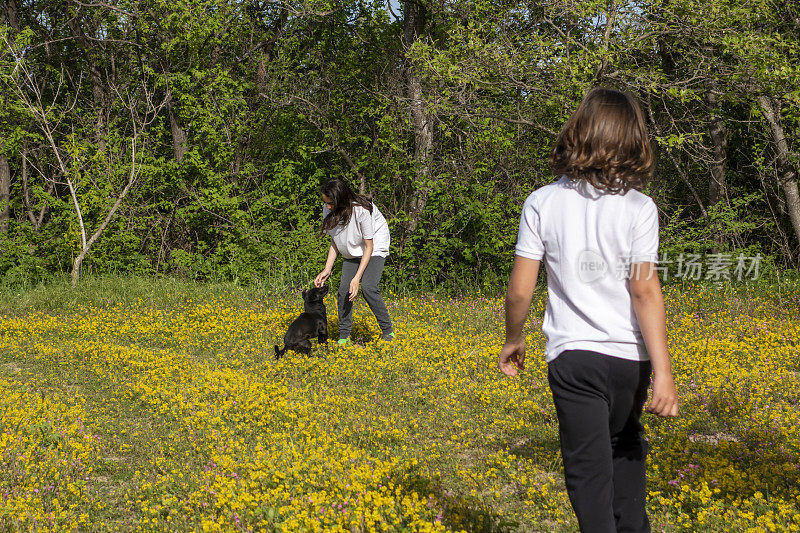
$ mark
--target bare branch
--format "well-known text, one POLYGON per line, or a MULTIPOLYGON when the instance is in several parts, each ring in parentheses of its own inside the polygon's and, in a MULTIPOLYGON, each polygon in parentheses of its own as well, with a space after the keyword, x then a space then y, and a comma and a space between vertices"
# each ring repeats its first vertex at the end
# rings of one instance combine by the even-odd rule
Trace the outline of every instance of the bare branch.
POLYGON ((139 15, 136 13, 130 12, 108 3, 104 2, 83 2, 79 0, 71 0, 76 4, 82 7, 95 8, 99 7, 107 9, 132 18, 138 18, 139 15))
MULTIPOLYGON (((703 218, 707 218, 708 214, 706 209, 697 191, 690 181, 683 168, 677 160, 669 147, 666 148, 668 156, 682 180, 689 189, 701 211, 703 218)), ((650 94, 648 92, 646 103, 646 105, 648 116, 658 136, 663 137, 661 129, 653 114, 650 94)))

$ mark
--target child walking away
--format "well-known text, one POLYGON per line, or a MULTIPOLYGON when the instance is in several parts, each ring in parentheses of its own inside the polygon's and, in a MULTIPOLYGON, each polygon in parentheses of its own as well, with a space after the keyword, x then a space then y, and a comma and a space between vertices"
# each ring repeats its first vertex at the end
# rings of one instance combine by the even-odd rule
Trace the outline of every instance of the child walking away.
POLYGON ((352 191, 345 181, 339 178, 331 178, 321 186, 320 191, 324 206, 322 230, 332 237, 325 266, 314 281, 315 287, 321 287, 330 276, 338 254, 344 257, 338 295, 339 345, 348 345, 352 323, 352 308, 361 284, 364 297, 373 313, 382 332, 381 340, 392 341, 394 337, 391 320, 379 289, 379 284, 390 245, 390 235, 387 221, 375 204, 365 197, 352 191))
POLYGON ((657 210, 651 198, 640 192, 652 172, 654 160, 641 109, 629 94, 600 87, 589 92, 560 132, 551 156, 551 169, 560 179, 531 193, 522 210, 515 259, 505 299, 506 340, 499 357, 499 369, 510 377, 524 369, 525 346, 522 330, 531 302, 541 261, 546 265, 549 295, 542 328, 547 338, 545 356, 548 363, 548 378, 557 414, 567 491, 582 532, 647 532, 645 464, 647 445, 640 420, 653 370, 652 398, 646 410, 661 416, 678 416, 678 401, 667 347, 665 309, 657 272, 658 225, 657 210))

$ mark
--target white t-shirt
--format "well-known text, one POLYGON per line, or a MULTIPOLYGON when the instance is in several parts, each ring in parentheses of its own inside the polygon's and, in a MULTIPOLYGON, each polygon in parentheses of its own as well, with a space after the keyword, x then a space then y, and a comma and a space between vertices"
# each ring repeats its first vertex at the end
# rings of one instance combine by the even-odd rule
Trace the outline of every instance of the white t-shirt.
MULTIPOLYGON (((362 257, 364 252, 364 239, 373 239, 373 249, 372 256, 385 257, 389 255, 390 239, 389 227, 385 218, 373 202, 372 207, 372 213, 360 205, 354 205, 350 219, 347 224, 338 226, 325 232, 331 237, 338 250, 345 258, 349 259, 362 257)), ((323 204, 323 220, 330 212, 323 204)))
POLYGON ((536 190, 526 199, 521 216, 516 252, 521 257, 544 260, 548 278, 548 299, 542 329, 547 338, 545 351, 546 361, 551 361, 564 351, 574 349, 589 350, 629 360, 649 360, 633 306, 628 277, 631 262, 657 262, 658 236, 657 208, 651 197, 632 189, 623 195, 603 193, 584 180, 574 181, 564 176, 559 181, 536 190))

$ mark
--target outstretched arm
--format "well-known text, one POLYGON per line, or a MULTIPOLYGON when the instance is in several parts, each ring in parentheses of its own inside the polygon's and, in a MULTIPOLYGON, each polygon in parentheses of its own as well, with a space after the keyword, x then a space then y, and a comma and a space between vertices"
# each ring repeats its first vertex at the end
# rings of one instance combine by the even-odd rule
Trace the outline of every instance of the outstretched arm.
POLYGON ((338 254, 338 250, 332 239, 331 241, 325 266, 323 270, 314 280, 315 287, 321 287, 327 280, 330 277, 334 263, 338 254))

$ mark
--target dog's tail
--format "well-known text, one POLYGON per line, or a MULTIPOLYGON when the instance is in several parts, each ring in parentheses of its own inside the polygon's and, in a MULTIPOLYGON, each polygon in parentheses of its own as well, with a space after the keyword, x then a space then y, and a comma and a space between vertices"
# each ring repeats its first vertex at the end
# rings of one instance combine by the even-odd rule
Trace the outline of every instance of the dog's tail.
POLYGON ((275 360, 277 360, 285 353, 287 349, 285 346, 282 350, 276 345, 274 345, 275 353, 275 360))

